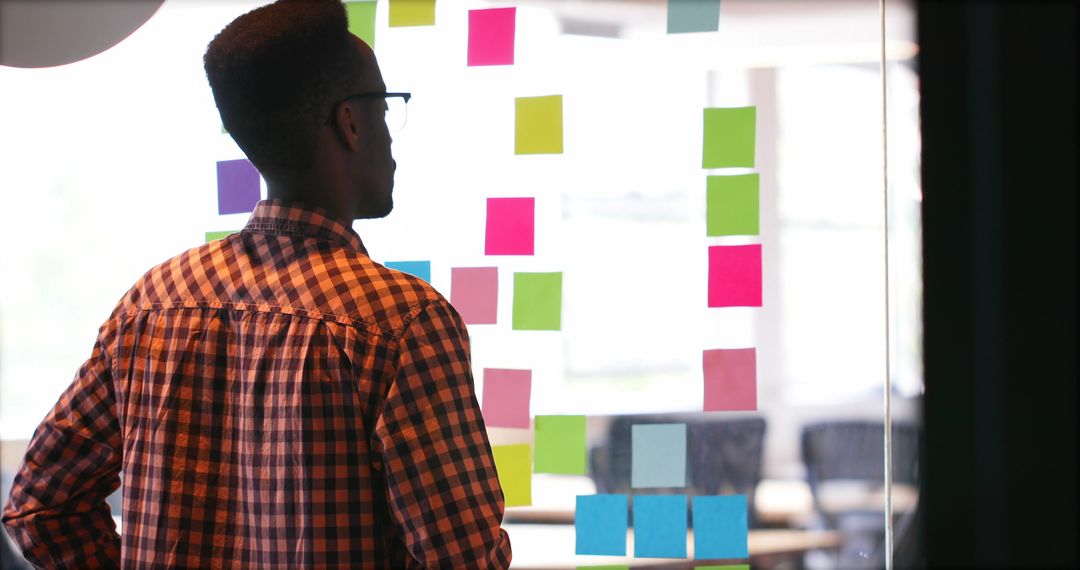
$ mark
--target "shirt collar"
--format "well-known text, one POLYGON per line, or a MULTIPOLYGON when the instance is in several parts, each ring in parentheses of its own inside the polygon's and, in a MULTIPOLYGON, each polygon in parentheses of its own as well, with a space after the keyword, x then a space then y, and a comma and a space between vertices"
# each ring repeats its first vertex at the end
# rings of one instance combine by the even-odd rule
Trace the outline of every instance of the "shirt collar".
POLYGON ((258 201, 245 227, 245 231, 304 236, 336 241, 367 256, 367 252, 358 234, 346 223, 330 216, 326 210, 306 205, 299 202, 276 199, 258 201))

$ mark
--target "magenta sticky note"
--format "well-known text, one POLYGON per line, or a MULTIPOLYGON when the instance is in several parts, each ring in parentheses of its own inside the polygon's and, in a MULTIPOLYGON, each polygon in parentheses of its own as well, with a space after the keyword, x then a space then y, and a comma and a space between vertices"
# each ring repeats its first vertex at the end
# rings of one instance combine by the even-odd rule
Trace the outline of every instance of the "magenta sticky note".
POLYGON ((740 349, 719 349, 705 350, 703 354, 704 389, 704 411, 748 411, 757 409, 756 357, 756 348, 744 348, 740 349))
POLYGON ((467 66, 512 65, 514 61, 514 52, 516 8, 507 8, 469 10, 468 50, 467 66))
POLYGON ((505 369, 485 369, 483 370, 482 413, 486 426, 493 427, 530 428, 529 410, 531 390, 531 370, 505 369))
POLYGON ((714 246, 708 247, 708 307, 729 307, 733 306, 756 307, 762 306, 762 253, 760 243, 750 245, 714 246))
POLYGON ((497 312, 498 282, 498 267, 462 267, 460 268, 451 268, 451 303, 461 316, 466 324, 496 324, 497 312))
POLYGON ((488 198, 487 203, 487 216, 485 238, 485 255, 534 255, 534 230, 535 198, 488 198))

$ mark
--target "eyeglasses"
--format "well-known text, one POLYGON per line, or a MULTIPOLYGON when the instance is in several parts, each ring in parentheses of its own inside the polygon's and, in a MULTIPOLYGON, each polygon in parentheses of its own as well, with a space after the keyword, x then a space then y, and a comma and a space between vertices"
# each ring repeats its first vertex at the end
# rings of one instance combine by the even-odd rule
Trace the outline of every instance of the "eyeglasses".
POLYGON ((360 93, 347 96, 334 105, 330 115, 324 124, 328 125, 332 124, 337 107, 342 103, 352 100, 375 99, 381 98, 385 100, 385 120, 388 127, 391 131, 399 131, 405 126, 407 119, 407 104, 411 97, 411 93, 405 92, 374 92, 370 93, 360 93))

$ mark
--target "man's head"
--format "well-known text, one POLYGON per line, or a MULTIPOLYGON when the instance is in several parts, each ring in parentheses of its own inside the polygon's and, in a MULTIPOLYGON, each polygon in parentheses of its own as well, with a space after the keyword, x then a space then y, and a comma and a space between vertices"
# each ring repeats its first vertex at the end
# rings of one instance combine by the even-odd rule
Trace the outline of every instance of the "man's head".
POLYGON ((288 188, 289 197, 318 204, 329 202, 353 218, 382 217, 390 212, 394 165, 390 151, 390 139, 384 120, 385 102, 378 98, 345 98, 360 93, 378 93, 386 90, 372 49, 350 32, 344 7, 338 0, 280 0, 237 17, 210 42, 204 57, 204 67, 225 127, 272 187, 288 188))

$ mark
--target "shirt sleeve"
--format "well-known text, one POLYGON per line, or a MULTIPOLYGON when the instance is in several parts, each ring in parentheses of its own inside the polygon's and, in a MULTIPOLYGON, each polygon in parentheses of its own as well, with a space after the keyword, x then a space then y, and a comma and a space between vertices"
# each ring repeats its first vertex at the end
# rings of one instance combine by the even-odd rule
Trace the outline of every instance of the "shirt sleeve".
POLYGON ((430 303, 405 330, 400 341, 397 373, 376 423, 374 447, 383 464, 390 514, 402 530, 404 545, 413 558, 413 568, 508 568, 512 556, 508 534, 500 527, 504 511, 504 499, 473 384, 467 335, 459 316, 443 298, 430 303))
POLYGON ((122 451, 119 424, 116 414, 116 400, 110 370, 109 348, 114 339, 114 319, 110 318, 101 330, 89 359, 82 365, 73 381, 34 433, 23 461, 15 477, 8 502, 1 518, 26 559, 38 568, 115 568, 120 564, 120 538, 105 499, 119 487, 122 451))

